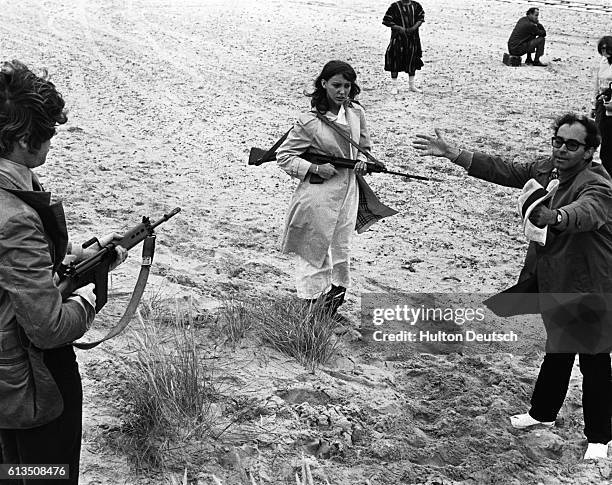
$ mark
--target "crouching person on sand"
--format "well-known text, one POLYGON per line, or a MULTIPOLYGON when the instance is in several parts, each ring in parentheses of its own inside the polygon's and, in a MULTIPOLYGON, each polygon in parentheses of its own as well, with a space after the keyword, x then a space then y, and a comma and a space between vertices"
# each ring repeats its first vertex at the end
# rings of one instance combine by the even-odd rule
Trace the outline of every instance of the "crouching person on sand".
POLYGON ((329 61, 316 79, 314 92, 310 96, 312 109, 300 116, 287 138, 277 151, 277 163, 287 174, 300 180, 288 209, 282 247, 284 253, 296 253, 296 278, 297 296, 307 302, 322 297, 332 316, 342 303, 350 283, 350 249, 353 231, 363 232, 379 219, 397 213, 378 200, 363 178, 367 170, 366 158, 361 150, 370 151, 370 141, 363 109, 355 99, 361 90, 356 83, 356 73, 350 65, 341 61, 329 61), (328 163, 317 166, 299 157, 307 152, 358 160, 355 169, 335 167, 328 163), (348 138, 359 145, 359 149, 349 143, 348 138))
MULTIPOLYGON (((482 153, 462 150, 450 145, 436 129, 436 136, 418 135, 413 145, 421 154, 447 158, 466 169, 469 175, 504 186, 520 188, 536 182, 542 187, 555 187, 556 193, 550 199, 550 206, 539 204, 526 217, 533 226, 533 234, 518 286, 527 282, 534 285, 538 305, 547 333, 546 352, 531 399, 531 407, 528 413, 511 416, 512 427, 523 429, 538 425, 553 426, 567 392, 576 353, 579 354, 580 370, 583 376, 583 395, 584 431, 589 444, 583 459, 605 458, 611 435, 611 416, 612 402, 610 344, 603 341, 596 335, 588 335, 597 316, 592 305, 579 302, 582 297, 606 306, 606 299, 612 291, 612 183, 602 165, 592 163, 592 157, 601 141, 594 121, 580 115, 566 114, 556 121, 551 141, 552 153, 550 158, 526 163, 510 162, 482 153), (568 332, 574 332, 574 339, 563 338, 563 324, 568 332), (542 305, 559 297, 562 305, 542 305), (578 306, 579 312, 562 311, 578 306), (562 296, 569 294, 571 298, 563 301, 562 296)), ((600 328, 609 334, 609 313, 604 310, 600 328)))
MULTIPOLYGON (((18 61, 3 63, 0 69, 0 455, 2 463, 20 465, 69 465, 59 476, 63 483, 78 484, 81 440, 82 387, 74 350, 70 344, 86 332, 95 317, 95 296, 92 285, 79 289, 64 302, 54 280, 54 274, 70 247, 61 203, 51 203, 51 194, 44 191, 32 169, 44 164, 56 126, 67 121, 62 97, 45 77, 39 77, 18 61)), ((92 255, 95 249, 79 249, 71 258, 78 260, 92 255)), ((125 259, 127 252, 118 245, 116 264, 125 259)), ((48 481, 23 479, 20 483, 48 483, 48 481)), ((116 236, 112 234, 100 240, 107 244, 116 236)))
POLYGON ((528 9, 525 16, 518 20, 508 40, 508 50, 511 55, 520 57, 527 53, 525 64, 540 67, 544 67, 548 65, 539 59, 544 55, 546 36, 546 31, 543 26, 539 22, 539 8, 532 7, 528 9), (532 53, 535 53, 532 60, 532 53))

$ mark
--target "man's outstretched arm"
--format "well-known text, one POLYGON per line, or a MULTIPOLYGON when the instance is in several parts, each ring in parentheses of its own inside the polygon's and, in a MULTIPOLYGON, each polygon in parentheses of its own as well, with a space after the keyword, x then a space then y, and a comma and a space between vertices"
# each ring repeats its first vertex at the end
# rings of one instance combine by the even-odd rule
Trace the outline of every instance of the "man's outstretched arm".
POLYGON ((498 157, 479 152, 475 152, 460 149, 448 143, 439 129, 435 129, 435 136, 418 134, 412 144, 420 156, 427 156, 444 157, 467 170, 469 175, 500 185, 518 188, 522 188, 527 181, 534 176, 533 163, 526 163, 508 162, 498 157))

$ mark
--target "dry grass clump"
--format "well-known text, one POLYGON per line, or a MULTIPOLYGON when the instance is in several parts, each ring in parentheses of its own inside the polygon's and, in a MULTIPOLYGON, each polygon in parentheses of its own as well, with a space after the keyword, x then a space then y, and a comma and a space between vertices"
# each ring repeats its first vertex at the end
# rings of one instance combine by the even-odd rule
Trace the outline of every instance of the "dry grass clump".
POLYGON ((254 318, 257 309, 250 303, 232 298, 225 300, 219 310, 219 326, 226 341, 234 345, 247 335, 253 326, 254 318))
POLYGON ((327 363, 334 353, 337 343, 334 333, 337 323, 331 318, 322 301, 306 304, 301 300, 294 298, 287 298, 251 301, 243 301, 232 298, 224 301, 219 311, 218 322, 222 337, 228 342, 235 344, 243 338, 251 331, 260 338, 263 343, 292 357, 309 369, 313 370, 319 365, 327 363))
POLYGON ((169 450, 181 444, 207 436, 212 426, 211 404, 219 397, 213 379, 213 370, 209 365, 207 350, 199 345, 196 327, 184 317, 185 312, 176 312, 183 316, 171 322, 166 318, 144 320, 140 318, 140 328, 134 327, 133 342, 135 349, 135 359, 129 372, 125 384, 131 406, 129 414, 126 418, 122 436, 124 442, 121 447, 133 460, 137 468, 156 467, 162 466, 167 460, 169 450))
MULTIPOLYGON (((149 308, 145 318, 138 314, 140 322, 133 325, 132 340, 134 355, 124 385, 128 409, 120 434, 116 437, 115 446, 129 457, 137 469, 175 469, 182 456, 204 445, 209 437, 218 434, 220 402, 219 381, 215 382, 210 348, 199 342, 210 342, 210 334, 182 308, 180 303, 170 304, 166 310, 158 308, 159 302, 149 308)), ((249 334, 264 343, 294 358, 307 368, 313 370, 319 365, 327 363, 334 353, 337 343, 334 333, 336 324, 326 311, 321 301, 307 306, 297 299, 252 301, 227 300, 221 308, 218 317, 223 337, 235 343, 249 334)))
POLYGON ((257 332, 264 344, 285 353, 294 358, 308 369, 313 370, 319 366, 327 363, 333 355, 338 343, 334 333, 337 324, 324 307, 323 302, 319 300, 309 305, 295 298, 290 298, 263 303, 258 307, 255 316, 258 322, 257 327, 257 332))

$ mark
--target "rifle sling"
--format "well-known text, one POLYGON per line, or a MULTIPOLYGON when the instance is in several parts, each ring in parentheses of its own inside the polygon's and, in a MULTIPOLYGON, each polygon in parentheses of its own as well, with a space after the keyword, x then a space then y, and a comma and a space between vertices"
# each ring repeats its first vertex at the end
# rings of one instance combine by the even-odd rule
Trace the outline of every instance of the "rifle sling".
POLYGON ((323 115, 317 113, 317 117, 328 126, 341 136, 346 141, 360 152, 364 154, 369 161, 378 165, 382 166, 384 165, 380 162, 372 155, 366 150, 357 143, 351 138, 344 133, 328 119, 323 115))
POLYGON ((144 240, 143 247, 143 253, 142 262, 138 278, 128 304, 124 313, 117 324, 101 339, 91 342, 74 342, 72 345, 77 348, 84 350, 92 349, 101 343, 118 335, 127 327, 134 315, 138 307, 146 286, 154 253, 154 248, 155 236, 149 236, 144 240))
POLYGON ((276 154, 277 150, 280 146, 286 139, 293 128, 291 128, 280 138, 276 141, 272 147, 268 150, 266 152, 260 159, 262 163, 273 160, 276 154))

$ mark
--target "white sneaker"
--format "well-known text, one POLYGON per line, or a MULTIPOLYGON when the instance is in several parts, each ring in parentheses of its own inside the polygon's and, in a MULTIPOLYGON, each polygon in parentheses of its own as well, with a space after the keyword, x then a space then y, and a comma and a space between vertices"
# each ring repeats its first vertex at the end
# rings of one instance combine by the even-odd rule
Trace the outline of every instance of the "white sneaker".
POLYGON ((532 417, 527 413, 521 414, 515 415, 510 417, 511 424, 514 428, 519 429, 523 429, 538 425, 541 425, 551 427, 554 425, 554 421, 550 422, 542 422, 537 420, 532 417))
POLYGON ((392 87, 391 90, 391 94, 394 95, 398 95, 399 93, 399 89, 396 87, 392 87))
POLYGON ((410 92, 421 93, 424 92, 419 88, 417 88, 417 87, 413 85, 409 87, 410 92))
POLYGON ((595 443, 589 443, 583 459, 586 460, 594 460, 607 458, 608 446, 607 444, 595 443))

